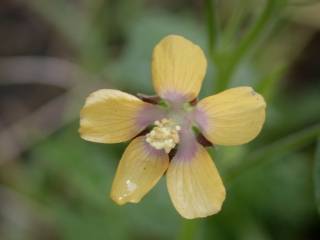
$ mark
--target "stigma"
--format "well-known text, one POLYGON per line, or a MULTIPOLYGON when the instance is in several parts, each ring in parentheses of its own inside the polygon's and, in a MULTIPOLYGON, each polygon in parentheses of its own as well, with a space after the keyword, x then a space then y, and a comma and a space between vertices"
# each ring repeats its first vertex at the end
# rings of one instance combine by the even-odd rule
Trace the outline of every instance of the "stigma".
POLYGON ((153 128, 151 132, 146 135, 146 142, 147 142, 153 147, 158 150, 160 150, 164 149, 165 152, 168 153, 178 144, 180 139, 178 134, 181 129, 182 128, 173 121, 174 120, 163 118, 165 119, 163 119, 159 121, 158 120, 154 122, 155 127, 153 128))

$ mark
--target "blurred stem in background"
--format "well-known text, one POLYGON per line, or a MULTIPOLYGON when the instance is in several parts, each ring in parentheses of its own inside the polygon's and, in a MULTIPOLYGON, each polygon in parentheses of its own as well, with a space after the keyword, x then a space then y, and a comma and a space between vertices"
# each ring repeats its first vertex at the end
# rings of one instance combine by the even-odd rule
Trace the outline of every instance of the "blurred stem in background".
MULTIPOLYGON (((228 87, 237 68, 242 59, 249 53, 269 26, 270 21, 276 10, 284 5, 279 3, 275 0, 267 0, 261 14, 255 22, 242 38, 237 46, 233 49, 231 51, 223 52, 219 49, 219 45, 218 38, 223 40, 223 37, 219 38, 220 34, 224 36, 225 32, 218 33, 217 18, 216 14, 217 8, 215 0, 206 0, 206 9, 208 41, 210 56, 215 66, 216 74, 214 91, 217 92, 224 90, 228 87)), ((226 28, 230 30, 225 34, 231 34, 230 31, 235 31, 239 29, 231 27, 235 25, 231 17, 231 21, 227 22, 230 26, 226 28)), ((235 32, 231 33, 235 38, 235 32)))
POLYGON ((199 221, 201 221, 201 219, 199 220, 194 219, 190 220, 183 220, 181 227, 180 234, 178 238, 178 240, 191 240, 196 238, 197 231, 198 229, 199 221))
POLYGON ((213 60, 218 37, 217 35, 218 29, 217 30, 216 2, 215 0, 205 0, 205 9, 207 21, 207 29, 208 41, 209 55, 213 60))
POLYGON ((263 163, 266 161, 271 160, 275 156, 280 156, 285 153, 296 150, 310 143, 316 139, 320 134, 320 123, 310 127, 294 133, 290 135, 276 141, 271 144, 262 147, 246 155, 246 161, 229 172, 225 180, 230 184, 234 179, 253 167, 263 163))

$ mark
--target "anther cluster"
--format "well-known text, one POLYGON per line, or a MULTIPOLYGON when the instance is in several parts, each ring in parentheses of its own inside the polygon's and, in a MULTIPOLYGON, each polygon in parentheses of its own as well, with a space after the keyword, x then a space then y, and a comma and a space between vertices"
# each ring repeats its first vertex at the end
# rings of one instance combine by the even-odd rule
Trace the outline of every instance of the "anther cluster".
POLYGON ((178 142, 179 144, 179 135, 178 133, 181 129, 182 128, 173 121, 174 120, 163 118, 165 119, 163 119, 159 121, 158 120, 154 122, 155 127, 153 128, 151 132, 146 135, 146 141, 153 147, 159 150, 164 149, 166 153, 168 153, 175 147, 178 142))

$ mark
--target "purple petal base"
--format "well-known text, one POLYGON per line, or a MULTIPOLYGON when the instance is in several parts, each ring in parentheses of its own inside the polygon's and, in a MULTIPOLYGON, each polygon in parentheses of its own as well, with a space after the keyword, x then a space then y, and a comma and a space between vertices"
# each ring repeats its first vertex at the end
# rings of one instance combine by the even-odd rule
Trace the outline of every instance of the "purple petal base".
POLYGON ((163 98, 176 105, 177 103, 177 105, 181 104, 185 102, 187 102, 187 100, 188 98, 184 95, 175 91, 168 91, 163 94, 162 95, 163 98))
POLYGON ((139 128, 145 128, 154 123, 154 121, 159 120, 165 118, 166 114, 166 111, 160 106, 152 104, 146 104, 146 105, 138 114, 136 122, 139 128))
POLYGON ((198 145, 196 137, 191 129, 186 129, 188 130, 182 130, 180 133, 180 141, 176 155, 174 156, 173 161, 189 161, 193 159, 196 154, 198 149, 198 145))
POLYGON ((205 132, 207 128, 208 124, 208 119, 205 112, 201 109, 200 108, 196 107, 193 113, 193 118, 196 123, 201 131, 201 132, 205 132))

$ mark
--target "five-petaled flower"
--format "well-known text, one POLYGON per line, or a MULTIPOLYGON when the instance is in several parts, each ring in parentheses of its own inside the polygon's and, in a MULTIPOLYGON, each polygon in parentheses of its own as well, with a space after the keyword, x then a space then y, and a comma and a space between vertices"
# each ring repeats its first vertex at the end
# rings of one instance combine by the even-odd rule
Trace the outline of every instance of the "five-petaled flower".
POLYGON ((102 143, 117 143, 132 140, 122 156, 112 185, 111 198, 117 203, 121 205, 129 202, 136 203, 158 182, 162 175, 166 172, 168 190, 174 206, 182 216, 189 219, 208 216, 218 212, 221 208, 226 195, 225 188, 213 161, 199 139, 199 135, 215 145, 240 145, 248 142, 257 136, 261 129, 265 119, 265 102, 262 96, 257 93, 250 87, 236 87, 205 98, 198 102, 195 101, 199 92, 205 75, 207 64, 203 51, 196 45, 181 36, 169 35, 160 41, 154 50, 152 60, 152 72, 153 84, 158 97, 153 98, 137 97, 114 89, 104 89, 94 92, 88 97, 84 106, 81 111, 80 130, 81 137, 85 140, 102 143))

